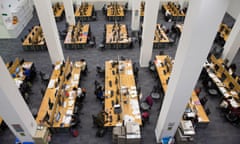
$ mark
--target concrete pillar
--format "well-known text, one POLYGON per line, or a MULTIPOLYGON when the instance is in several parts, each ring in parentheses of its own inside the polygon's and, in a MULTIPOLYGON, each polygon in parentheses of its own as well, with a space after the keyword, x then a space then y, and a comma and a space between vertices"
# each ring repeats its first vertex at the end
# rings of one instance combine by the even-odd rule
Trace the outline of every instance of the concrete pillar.
POLYGON ((74 2, 76 3, 75 4, 78 6, 80 6, 82 2, 82 0, 78 0, 74 2))
POLYGON ((128 10, 132 10, 133 6, 132 0, 128 0, 128 10))
POLYGON ((143 67, 147 67, 152 55, 152 53, 154 34, 155 32, 158 13, 159 5, 159 0, 146 0, 145 3, 144 19, 143 26, 142 39, 142 43, 140 53, 140 66, 143 67))
POLYGON ((4 121, 8 126, 15 136, 22 142, 35 142, 32 138, 35 134, 37 126, 37 124, 31 113, 22 96, 19 91, 17 86, 15 82, 11 76, 3 61, 1 57, 0 58, 0 68, 1 66, 0 73, 1 77, 0 78, 1 83, 0 84, 0 114, 4 121))
POLYGON ((165 94, 163 103, 162 107, 157 123, 155 130, 156 139, 159 144, 162 138, 170 137, 174 137, 176 131, 178 127, 187 103, 188 103, 195 85, 197 81, 204 63, 206 59, 215 37, 219 26, 226 11, 229 1, 225 0, 193 0, 189 2, 189 7, 187 15, 185 20, 183 32, 181 37, 179 43, 176 54, 175 61, 170 79, 168 84, 168 88, 165 94))
POLYGON ((140 25, 140 7, 141 1, 139 0, 134 0, 130 1, 132 2, 132 16, 131 27, 132 31, 139 31, 140 25))
POLYGON ((69 25, 75 25, 76 21, 75 23, 75 18, 73 6, 73 1, 71 0, 63 0, 64 8, 65 12, 66 20, 69 25))
POLYGON ((223 59, 228 59, 229 61, 228 65, 229 64, 231 64, 233 60, 239 49, 240 45, 240 15, 239 15, 233 27, 227 40, 225 45, 224 46, 224 50, 222 56, 223 59))
POLYGON ((53 64, 54 64, 58 61, 63 61, 64 59, 64 57, 61 45, 57 27, 53 13, 51 2, 50 0, 34 0, 35 7, 38 15, 39 21, 40 21, 44 36, 47 44, 48 52, 49 52, 52 63, 53 64))

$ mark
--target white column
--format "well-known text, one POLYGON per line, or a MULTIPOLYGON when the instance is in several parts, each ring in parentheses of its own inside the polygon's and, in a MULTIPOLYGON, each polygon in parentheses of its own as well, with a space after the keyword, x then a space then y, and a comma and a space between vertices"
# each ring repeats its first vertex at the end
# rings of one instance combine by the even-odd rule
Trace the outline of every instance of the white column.
POLYGON ((139 0, 131 0, 132 6, 132 16, 131 27, 132 31, 139 31, 140 25, 140 7, 141 1, 139 0))
POLYGON ((158 143, 161 142, 161 139, 167 137, 172 137, 174 136, 185 109, 186 105, 190 98, 195 85, 197 81, 202 68, 203 64, 206 60, 208 54, 218 29, 220 23, 224 15, 228 5, 228 0, 191 0, 189 3, 189 8, 186 17, 183 31, 176 54, 175 62, 169 82, 167 91, 166 92, 162 107, 157 123, 155 130, 156 139, 158 143))
POLYGON ((75 3, 77 6, 80 6, 82 2, 82 0, 76 0, 75 3))
POLYGON ((32 115, 24 100, 17 87, 16 84, 10 74, 3 61, 1 57, 0 58, 0 68, 1 66, 0 73, 1 77, 0 78, 1 83, 0 84, 0 115, 16 137, 22 142, 33 142, 35 141, 31 138, 35 135, 37 125, 35 120, 32 115))
POLYGON ((231 64, 233 60, 239 49, 240 45, 240 15, 239 15, 233 27, 227 40, 225 45, 224 46, 224 50, 222 56, 223 59, 228 59, 229 61, 228 65, 229 64, 231 64))
POLYGON ((75 17, 73 7, 73 1, 71 0, 63 0, 64 7, 66 19, 67 23, 71 25, 75 25, 75 17))
POLYGON ((49 52, 52 63, 53 64, 54 64, 58 61, 63 61, 64 59, 64 57, 61 45, 57 27, 53 13, 51 2, 50 0, 34 0, 35 7, 38 15, 39 21, 40 21, 44 36, 47 44, 48 52, 49 52))
POLYGON ((128 0, 128 10, 132 10, 133 6, 134 8, 132 1, 133 0, 128 0))
POLYGON ((154 33, 156 26, 157 19, 159 6, 159 0, 146 0, 145 3, 144 19, 143 26, 142 40, 142 44, 140 54, 140 66, 143 67, 147 67, 152 55, 153 41, 154 37, 154 33))

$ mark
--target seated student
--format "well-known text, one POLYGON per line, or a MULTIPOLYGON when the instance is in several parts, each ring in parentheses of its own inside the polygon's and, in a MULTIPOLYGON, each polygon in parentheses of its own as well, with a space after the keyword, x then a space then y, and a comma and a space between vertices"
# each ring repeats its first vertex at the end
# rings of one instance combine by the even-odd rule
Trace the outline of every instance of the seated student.
POLYGON ((95 90, 95 94, 97 98, 98 99, 102 102, 104 99, 104 92, 102 86, 100 86, 95 90))
POLYGON ((147 121, 148 123, 149 121, 149 119, 150 115, 148 111, 144 111, 141 115, 142 119, 143 127, 147 121))
POLYGON ((31 70, 29 69, 23 68, 23 73, 26 77, 30 77, 31 73, 31 70))
POLYGON ((86 59, 82 59, 80 60, 82 63, 81 68, 81 72, 85 72, 86 70, 87 64, 85 60, 86 59))
POLYGON ((147 96, 145 100, 150 107, 151 108, 153 104, 153 100, 151 96, 147 96))
POLYGON ((233 75, 236 71, 237 67, 235 63, 231 64, 228 68, 228 71, 230 75, 233 75))

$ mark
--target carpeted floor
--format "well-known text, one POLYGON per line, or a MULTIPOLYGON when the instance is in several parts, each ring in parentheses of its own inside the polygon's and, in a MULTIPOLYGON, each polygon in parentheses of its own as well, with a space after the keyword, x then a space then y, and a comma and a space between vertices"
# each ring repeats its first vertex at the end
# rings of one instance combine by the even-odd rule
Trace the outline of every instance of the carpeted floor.
MULTIPOLYGON (((52 143, 55 144, 108 144, 112 143, 112 139, 111 130, 108 131, 104 137, 100 138, 96 137, 96 129, 92 127, 92 114, 98 113, 102 106, 96 99, 94 93, 94 81, 97 80, 104 84, 104 80, 96 76, 96 65, 104 66, 105 60, 115 59, 119 56, 123 56, 129 58, 134 62, 138 63, 140 50, 138 43, 134 43, 134 49, 107 49, 102 51, 97 48, 86 48, 78 50, 67 50, 63 47, 63 51, 65 58, 69 56, 72 61, 79 60, 83 58, 87 60, 89 72, 86 77, 81 77, 81 87, 85 87, 87 90, 87 94, 82 111, 82 115, 80 115, 81 125, 79 128, 79 137, 73 137, 68 133, 59 133, 53 134, 52 143)), ((220 97, 216 98, 208 96, 209 100, 207 104, 211 111, 209 117, 211 122, 206 128, 198 128, 196 131, 196 135, 192 143, 201 144, 223 144, 227 143, 232 144, 239 144, 240 129, 228 123, 217 107, 220 97)), ((34 12, 34 16, 21 34, 18 39, 0 39, 0 54, 5 62, 13 60, 17 57, 23 58, 27 61, 33 61, 38 71, 42 71, 51 74, 52 67, 48 52, 46 51, 25 52, 22 48, 20 38, 24 37, 32 26, 39 24, 37 15, 34 12)), ((142 129, 142 143, 147 144, 152 144, 156 143, 154 132, 157 118, 159 113, 160 101, 154 101, 154 104, 150 112, 150 123, 146 125, 142 129)), ((138 81, 138 85, 142 88, 143 97, 149 95, 153 87, 158 82, 151 75, 147 68, 140 68, 138 81)), ((90 24, 92 33, 96 38, 97 45, 99 45, 103 38, 104 24, 109 23, 105 18, 101 11, 97 11, 97 21, 89 22, 84 22, 90 24)), ((39 75, 35 81, 34 81, 32 89, 33 93, 31 94, 29 107, 31 111, 39 109, 42 97, 40 90, 41 86, 42 86, 39 75)), ((8 128, 4 132, 0 133, 0 144, 14 143, 15 137, 8 128)), ((173 57, 174 58, 177 46, 177 43, 175 45, 161 49, 164 53, 173 57)), ((131 34, 131 13, 129 10, 124 20, 120 22, 128 25, 129 31, 131 34)), ((161 13, 159 13, 158 23, 166 25, 168 29, 173 24, 165 22, 161 13)), ((234 21, 227 13, 223 21, 231 25, 234 21)), ((59 31, 64 30, 65 26, 65 19, 57 24, 59 31)), ((234 61, 239 66, 240 61, 239 57, 239 51, 234 61)), ((154 49, 153 51, 152 58, 159 53, 160 49, 154 49)), ((206 94, 204 91, 200 95, 200 97, 206 94)), ((63 41, 61 41, 62 45, 63 46, 63 41)))

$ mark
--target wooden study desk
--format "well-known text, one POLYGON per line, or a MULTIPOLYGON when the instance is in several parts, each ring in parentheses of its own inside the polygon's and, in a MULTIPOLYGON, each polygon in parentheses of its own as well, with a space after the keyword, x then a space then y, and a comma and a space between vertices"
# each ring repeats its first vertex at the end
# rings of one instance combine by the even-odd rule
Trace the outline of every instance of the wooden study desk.
POLYGON ((76 8, 75 12, 75 16, 76 20, 84 21, 88 21, 92 19, 92 18, 94 7, 92 4, 84 3, 83 3, 78 7, 76 8))
POLYGON ((124 15, 124 10, 123 6, 116 3, 112 4, 107 6, 107 19, 110 21, 119 21, 124 19, 125 13, 124 15))
POLYGON ((165 16, 165 12, 168 11, 170 14, 172 18, 172 20, 177 21, 183 21, 185 17, 185 13, 181 10, 178 8, 177 9, 177 5, 173 2, 169 2, 164 4, 163 3, 162 8, 163 13, 165 16))
POLYGON ((224 41, 227 41, 229 35, 231 31, 231 30, 232 29, 225 24, 221 24, 218 31, 220 33, 220 37, 224 39, 224 41))
POLYGON ((0 117, 0 127, 3 121, 2 117, 0 117))
POLYGON ((104 102, 105 107, 104 109, 107 114, 106 116, 105 114, 105 122, 104 126, 115 126, 122 125, 124 119, 125 124, 126 123, 132 121, 130 122, 135 122, 139 124, 140 125, 142 125, 141 116, 138 100, 138 97, 136 89, 134 76, 132 68, 132 64, 131 60, 126 60, 128 61, 106 61, 105 66, 105 104, 104 102), (118 113, 118 114, 114 112, 114 107, 118 107, 116 106, 120 106, 120 110, 122 111, 118 113))
POLYGON ((65 48, 70 49, 76 49, 83 48, 87 45, 89 33, 90 33, 90 25, 88 24, 81 24, 79 21, 76 26, 70 25, 68 29, 68 30, 64 43, 65 48))
POLYGON ((153 43, 154 43, 153 47, 156 48, 160 48, 165 46, 171 42, 170 40, 164 31, 161 27, 160 24, 157 24, 156 26, 154 38, 153 43))
POLYGON ((64 13, 64 7, 63 3, 60 3, 58 2, 54 4, 53 5, 52 7, 56 21, 58 21, 62 20, 64 13))
MULTIPOLYGON (((240 84, 238 82, 238 77, 234 78, 223 65, 223 60, 221 59, 215 59, 217 58, 213 55, 212 54, 210 58, 211 62, 212 63, 206 63, 205 66, 204 66, 209 76, 216 85, 217 86, 219 90, 225 98, 227 98, 231 96, 237 98, 235 99, 239 99, 240 88, 240 84)), ((240 104, 239 102, 239 106, 240 108, 240 104)))
POLYGON ((108 48, 129 48, 130 44, 132 40, 131 39, 128 35, 128 31, 126 25, 124 24, 106 24, 106 36, 105 47, 108 48))
POLYGON ((143 20, 144 14, 145 4, 146 3, 142 1, 140 7, 140 14, 141 20, 143 20))
MULTIPOLYGON (((166 55, 162 55, 164 56, 156 56, 155 61, 155 63, 154 61, 158 73, 159 79, 162 85, 164 93, 166 92, 169 79, 171 73, 172 67, 173 66, 172 61, 170 57, 166 55)), ((210 122, 210 121, 202 105, 201 104, 199 99, 195 92, 193 90, 192 94, 191 99, 188 104, 189 104, 192 110, 195 111, 197 110, 197 112, 199 123, 206 123, 206 124, 210 122)))
POLYGON ((39 26, 34 26, 25 39, 23 40, 22 45, 23 49, 27 51, 30 50, 46 50, 46 46, 45 39, 43 35, 42 28, 39 26))
POLYGON ((210 78, 213 83, 214 81, 216 88, 218 88, 219 95, 223 95, 219 104, 220 107, 223 111, 223 113, 228 120, 232 123, 238 122, 240 114, 240 85, 238 81, 238 77, 234 78, 228 71, 223 64, 223 60, 219 59, 215 59, 217 58, 213 55, 211 55, 210 60, 212 62, 206 62, 204 65, 205 70, 210 78))
POLYGON ((130 44, 132 41, 132 39, 128 36, 128 32, 127 27, 125 24, 106 24, 106 38, 105 47, 108 48, 129 48, 130 44))
POLYGON ((16 58, 10 67, 8 62, 6 65, 6 66, 8 69, 11 75, 12 75, 15 82, 18 88, 20 88, 21 84, 25 82, 26 78, 27 77, 23 74, 24 72, 23 68, 31 70, 33 66, 33 62, 23 62, 21 65, 20 62, 19 58, 16 58))
POLYGON ((39 110, 36 120, 37 123, 41 125, 42 124, 52 128, 66 128, 70 127, 70 125, 72 118, 71 116, 73 113, 75 105, 76 95, 77 92, 73 90, 73 88, 77 88, 79 83, 80 78, 81 66, 82 63, 77 61, 78 62, 73 63, 69 61, 69 59, 66 60, 65 64, 61 63, 60 62, 56 64, 51 76, 49 83, 44 96, 41 104, 39 110))

